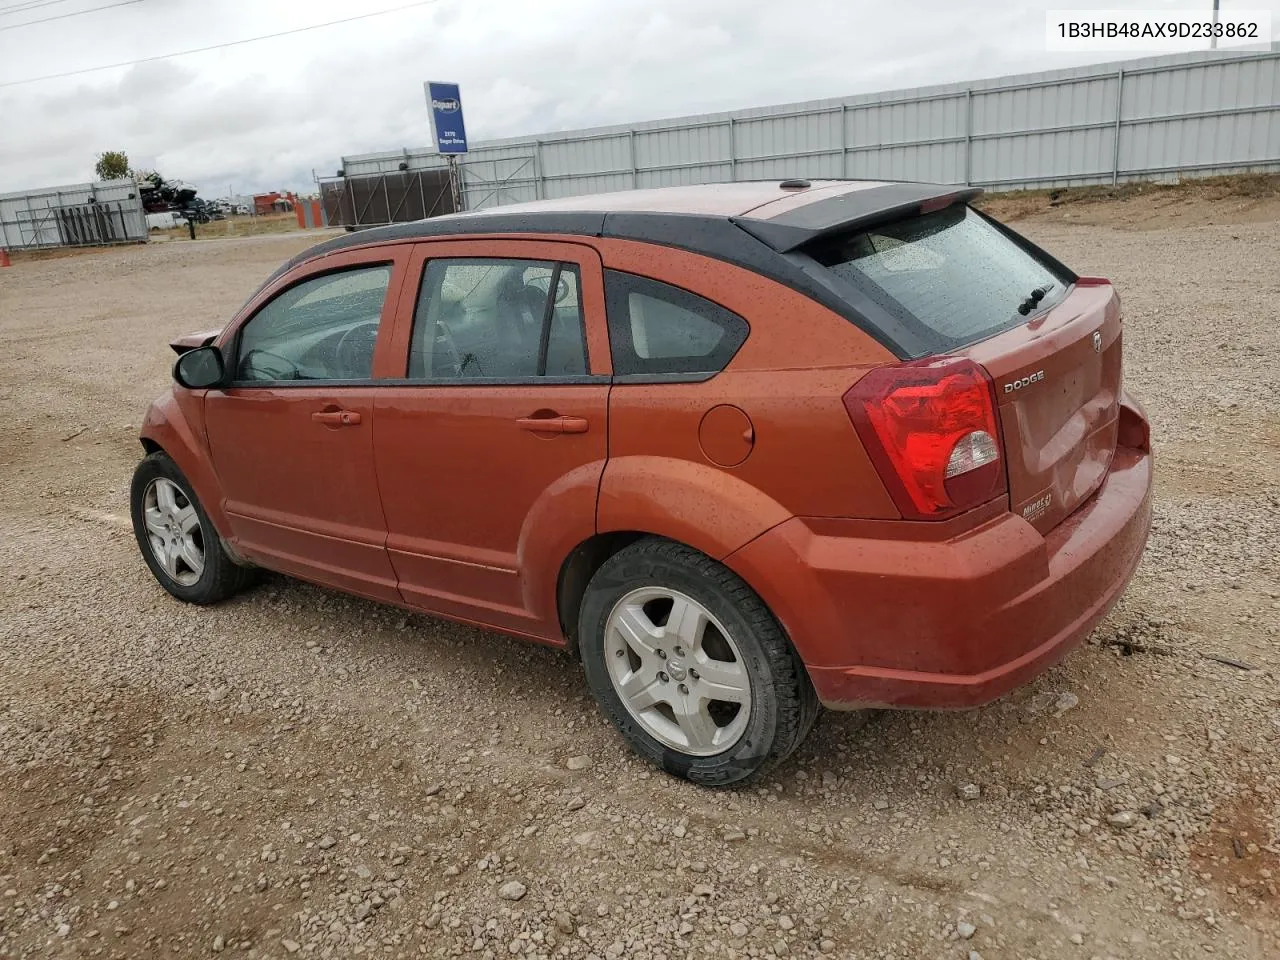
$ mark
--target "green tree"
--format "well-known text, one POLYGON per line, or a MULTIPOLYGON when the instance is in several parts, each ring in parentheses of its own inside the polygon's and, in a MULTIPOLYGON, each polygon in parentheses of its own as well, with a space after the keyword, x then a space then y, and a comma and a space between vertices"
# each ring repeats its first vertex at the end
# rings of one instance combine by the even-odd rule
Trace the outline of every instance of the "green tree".
POLYGON ((98 155, 95 167, 95 173, 98 180, 103 181, 126 179, 130 174, 129 162, 126 153, 122 151, 106 151, 98 155))

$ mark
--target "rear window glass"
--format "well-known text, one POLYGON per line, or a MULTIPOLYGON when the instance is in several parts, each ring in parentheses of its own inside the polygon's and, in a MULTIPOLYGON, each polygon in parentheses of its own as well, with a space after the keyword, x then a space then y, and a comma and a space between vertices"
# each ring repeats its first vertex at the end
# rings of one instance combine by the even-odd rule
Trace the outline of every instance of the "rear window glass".
POLYGON ((1063 299, 1068 281, 969 207, 957 205, 935 212, 889 223, 825 242, 809 253, 839 279, 851 285, 893 314, 935 353, 963 346, 1026 322, 1027 318, 1063 299))

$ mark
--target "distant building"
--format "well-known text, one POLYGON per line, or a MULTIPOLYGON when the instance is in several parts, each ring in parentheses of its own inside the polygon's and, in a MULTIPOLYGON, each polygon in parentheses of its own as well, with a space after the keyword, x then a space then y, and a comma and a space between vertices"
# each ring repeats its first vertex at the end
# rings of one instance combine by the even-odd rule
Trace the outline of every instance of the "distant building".
POLYGON ((287 192, 283 194, 274 191, 269 193, 254 195, 253 200, 254 211, 256 215, 264 215, 274 213, 290 212, 294 209, 295 197, 293 193, 287 192))

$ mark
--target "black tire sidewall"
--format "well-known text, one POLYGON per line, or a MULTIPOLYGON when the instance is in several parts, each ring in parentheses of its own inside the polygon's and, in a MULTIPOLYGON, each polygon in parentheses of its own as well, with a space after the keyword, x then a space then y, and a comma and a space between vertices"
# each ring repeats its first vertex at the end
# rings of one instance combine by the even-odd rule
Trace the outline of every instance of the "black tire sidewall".
POLYGON ((677 549, 664 552, 625 549, 604 564, 591 581, 581 606, 579 623, 580 653, 589 687, 608 718, 642 757, 669 773, 706 785, 726 785, 748 778, 769 762, 778 728, 778 699, 774 691, 778 679, 768 652, 756 634, 763 617, 771 616, 753 592, 744 605, 742 591, 750 591, 741 581, 726 586, 739 586, 736 597, 716 578, 710 578, 680 554, 687 553, 713 565, 714 561, 674 544, 665 544, 677 549), (603 649, 606 621, 619 600, 629 592, 646 586, 658 586, 679 591, 703 604, 729 633, 747 667, 751 689, 751 711, 746 730, 735 744, 718 754, 702 757, 689 756, 654 739, 632 716, 613 687, 603 649), (742 609, 753 604, 759 609, 742 609))
POLYGON ((163 453, 153 453, 145 458, 136 468, 131 482, 130 501, 131 518, 138 547, 146 564, 162 587, 173 596, 186 602, 201 604, 212 602, 215 598, 216 587, 224 575, 220 565, 230 562, 222 551, 220 538, 188 480, 174 462, 163 453), (144 517, 144 495, 150 483, 159 478, 164 478, 176 484, 194 507, 200 522, 205 554, 205 565, 200 578, 190 586, 183 585, 172 579, 155 558, 146 529, 144 517))

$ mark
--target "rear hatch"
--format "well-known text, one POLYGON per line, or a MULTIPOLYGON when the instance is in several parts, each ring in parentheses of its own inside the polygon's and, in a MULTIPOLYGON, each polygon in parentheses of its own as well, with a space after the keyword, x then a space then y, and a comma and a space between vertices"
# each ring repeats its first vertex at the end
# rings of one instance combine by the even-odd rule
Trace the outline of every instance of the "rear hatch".
POLYGON ((1056 526, 1100 486, 1115 450, 1122 371, 1119 303, 1109 282, 1078 277, 1029 242, 963 204, 823 238, 803 252, 825 267, 833 288, 844 287, 861 305, 870 322, 892 324, 899 339, 913 344, 910 360, 925 356, 961 356, 980 364, 992 379, 1011 509, 1043 533, 1056 526))
POLYGON ((1062 302, 1029 322, 963 350, 963 354, 981 364, 994 380, 1007 469, 1011 509, 1042 532, 1050 530, 1097 490, 1107 472, 1116 447, 1122 349, 1118 299, 1109 283, 1077 282, 1062 302))

